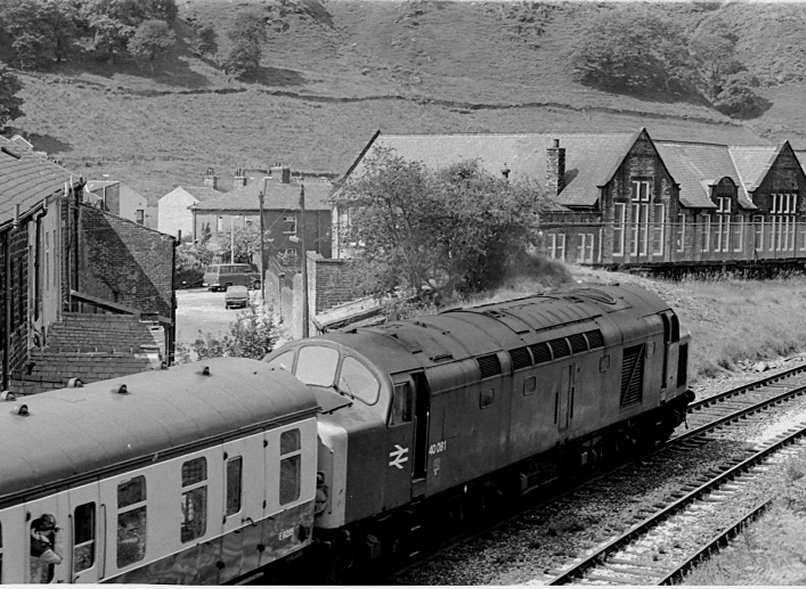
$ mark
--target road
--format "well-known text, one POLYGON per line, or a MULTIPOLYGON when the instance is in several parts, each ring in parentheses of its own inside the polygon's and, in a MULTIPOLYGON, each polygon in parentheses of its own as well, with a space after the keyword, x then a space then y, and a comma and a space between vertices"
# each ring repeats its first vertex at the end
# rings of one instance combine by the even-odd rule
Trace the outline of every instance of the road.
MULTIPOLYGON (((229 326, 241 309, 224 309, 224 292, 210 292, 205 289, 198 289, 176 290, 177 303, 176 316, 176 343, 190 344, 199 337, 199 331, 219 337, 229 333, 229 326)), ((250 297, 254 300, 259 295, 259 291, 250 291, 250 297)))

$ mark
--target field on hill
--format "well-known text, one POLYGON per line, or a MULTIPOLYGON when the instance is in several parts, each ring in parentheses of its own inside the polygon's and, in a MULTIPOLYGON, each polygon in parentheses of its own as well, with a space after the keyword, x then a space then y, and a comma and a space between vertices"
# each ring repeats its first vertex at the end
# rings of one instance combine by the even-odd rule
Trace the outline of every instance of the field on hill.
POLYGON ((660 3, 652 8, 671 15, 693 31, 708 19, 720 18, 741 33, 740 54, 766 85, 758 90, 772 105, 759 119, 735 121, 705 106, 673 101, 650 101, 586 88, 571 81, 567 67, 568 55, 591 16, 609 5, 589 2, 434 2, 281 0, 178 0, 177 50, 153 71, 130 64, 114 66, 92 62, 64 65, 49 73, 18 73, 25 85, 22 94, 26 116, 13 122, 16 131, 29 135, 36 147, 59 157, 68 168, 93 180, 107 173, 146 195, 151 203, 177 185, 198 184, 208 165, 218 170, 223 188, 229 188, 232 169, 284 162, 297 169, 343 173, 377 128, 392 133, 603 131, 648 129, 652 138, 674 138, 729 143, 791 141, 796 148, 806 146, 806 128, 800 115, 806 58, 806 7, 800 4, 660 3), (261 7, 270 25, 270 39, 264 48, 260 81, 248 84, 231 79, 217 66, 215 58, 194 56, 189 50, 190 22, 212 23, 217 31, 219 55, 227 49, 227 31, 237 10, 246 4, 261 7))

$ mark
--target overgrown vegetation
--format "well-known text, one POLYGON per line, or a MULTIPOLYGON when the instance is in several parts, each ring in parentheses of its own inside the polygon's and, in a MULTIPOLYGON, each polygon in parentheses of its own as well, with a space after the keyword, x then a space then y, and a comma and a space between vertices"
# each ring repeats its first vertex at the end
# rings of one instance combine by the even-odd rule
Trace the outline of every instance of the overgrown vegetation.
POLYGON ((389 150, 379 149, 365 160, 365 173, 346 182, 337 194, 335 201, 350 212, 350 223, 346 240, 358 244, 359 267, 363 270, 362 282, 363 290, 381 296, 402 290, 429 295, 435 292, 439 298, 452 298, 457 293, 472 293, 498 286, 513 266, 528 263, 530 248, 537 240, 538 214, 546 202, 533 187, 491 176, 472 161, 462 162, 441 170, 431 171, 420 162, 407 161, 389 150))
POLYGON ((4 128, 7 122, 23 116, 22 106, 23 100, 19 95, 22 85, 16 75, 4 64, 0 61, 0 129, 4 128))
POLYGON ((266 309, 252 301, 244 310, 240 311, 229 327, 229 333, 219 337, 209 333, 204 334, 199 332, 197 339, 190 344, 178 343, 176 353, 177 361, 182 362, 217 357, 244 357, 258 359, 262 358, 273 349, 278 339, 277 327, 273 321, 270 309, 266 309))
POLYGON ((571 65, 574 77, 583 84, 606 90, 655 96, 666 94, 667 98, 705 100, 718 110, 732 116, 745 117, 758 114, 763 101, 754 93, 760 82, 738 58, 736 48, 740 36, 727 24, 719 20, 712 20, 690 34, 674 20, 644 6, 631 4, 598 13, 589 21, 579 44, 571 54, 571 65))

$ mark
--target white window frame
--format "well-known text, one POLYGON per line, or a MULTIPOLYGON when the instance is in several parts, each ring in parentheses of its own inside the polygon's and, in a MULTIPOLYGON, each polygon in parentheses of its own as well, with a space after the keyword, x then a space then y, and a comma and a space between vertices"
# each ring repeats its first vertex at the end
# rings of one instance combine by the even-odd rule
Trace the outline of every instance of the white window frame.
POLYGON ((547 249, 550 258, 563 261, 565 260, 565 255, 566 233, 550 233, 548 236, 548 242, 547 249))
POLYGON ((686 213, 678 213, 678 224, 676 228, 677 241, 676 245, 676 249, 677 253, 685 253, 686 227, 686 213))
POLYGON ((752 219, 754 226, 755 252, 764 252, 765 230, 765 221, 763 215, 755 215, 752 219))
POLYGON ((623 257, 625 250, 626 226, 626 203, 614 203, 613 243, 613 257, 623 257))
POLYGON ((729 251, 730 245, 731 205, 731 198, 727 196, 716 197, 717 203, 716 218, 717 222, 716 231, 716 240, 714 252, 725 252, 729 251))
POLYGON ((744 216, 740 216, 736 218, 736 223, 733 224, 734 229, 733 250, 735 252, 739 252, 743 251, 744 247, 744 216))
POLYGON ((593 263, 595 237, 594 233, 580 233, 578 236, 578 242, 577 261, 583 263, 593 263))
POLYGON ((710 252, 711 224, 711 214, 701 214, 701 234, 702 238, 701 251, 704 252, 710 252))
POLYGON ((282 223, 283 223, 283 235, 297 235, 297 230, 298 222, 297 215, 284 215, 282 223))
POLYGON ((653 230, 653 247, 652 249, 653 255, 660 256, 664 256, 665 244, 665 233, 666 211, 665 203, 656 203, 653 207, 654 211, 653 230))

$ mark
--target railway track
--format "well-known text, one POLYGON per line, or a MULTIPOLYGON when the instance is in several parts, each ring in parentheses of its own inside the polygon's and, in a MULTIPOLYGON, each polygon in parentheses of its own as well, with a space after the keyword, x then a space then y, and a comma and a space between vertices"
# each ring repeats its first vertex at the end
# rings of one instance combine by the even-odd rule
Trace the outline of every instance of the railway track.
MULTIPOLYGON (((568 584, 628 584, 632 585, 669 584, 680 577, 705 555, 769 505, 770 499, 759 503, 757 496, 765 489, 759 483, 760 476, 773 457, 780 459, 793 452, 791 446, 806 436, 806 422, 799 427, 775 440, 752 455, 662 506, 658 511, 572 564, 546 583, 552 585, 568 584), (744 510, 733 522, 718 532, 715 538, 708 534, 705 547, 700 547, 701 537, 709 531, 709 522, 704 513, 736 508, 744 510), (740 507, 736 503, 750 503, 740 507)), ((805 444, 799 443, 797 449, 803 448, 805 444)))
MULTIPOLYGON (((584 480, 574 488, 574 492, 589 496, 615 485, 646 476, 659 464, 675 460, 686 453, 695 452, 719 438, 743 438, 737 431, 761 416, 806 394, 806 363, 725 391, 711 397, 692 403, 688 411, 687 428, 681 427, 670 441, 634 461, 584 480)), ((640 529, 652 529, 651 521, 662 522, 669 518, 663 515, 674 504, 680 509, 698 495, 709 496, 700 503, 712 507, 717 505, 720 494, 738 497, 740 489, 729 486, 712 496, 707 487, 730 471, 734 479, 740 479, 740 465, 750 468, 753 460, 759 460, 760 451, 753 446, 736 447, 732 456, 724 463, 715 465, 713 469, 692 482, 682 482, 669 500, 642 505, 635 517, 623 526, 609 526, 610 538, 596 540, 595 545, 615 549, 628 541, 621 538, 640 529)), ((759 500, 742 506, 743 511, 735 516, 736 526, 701 535, 696 542, 687 541, 676 548, 673 536, 667 538, 661 549, 666 554, 674 553, 682 565, 673 572, 666 563, 653 577, 669 578, 666 582, 673 582, 689 567, 724 543, 728 537, 748 521, 749 513, 765 502, 759 500), (704 537, 708 539, 707 548, 703 548, 704 537)), ((573 505, 564 505, 567 488, 560 493, 525 508, 529 512, 540 513, 555 504, 554 512, 573 512, 573 505)), ((565 564, 549 566, 544 580, 532 579, 538 583, 562 582, 563 573, 552 574, 548 571, 563 571, 569 560, 565 559, 565 564)), ((659 569, 656 563, 663 560, 657 552, 646 563, 638 566, 638 571, 659 569)), ((693 512, 684 517, 696 522, 696 511, 709 512, 701 507, 692 507, 693 512)), ((618 583, 644 584, 639 577, 628 577, 618 583)), ((569 562, 588 560, 593 564, 601 559, 606 552, 588 559, 573 559, 569 562)), ((470 542, 470 537, 451 541, 452 546, 470 542)), ((399 571, 389 579, 397 581, 401 572, 405 583, 405 571, 399 571)), ((427 558, 432 562, 440 557, 436 554, 427 558)), ((600 575, 607 579, 610 569, 600 575)), ((690 523, 678 529, 691 527, 690 523)), ((596 583, 608 583, 605 579, 596 583)), ((630 566, 623 563, 622 568, 630 566)))

